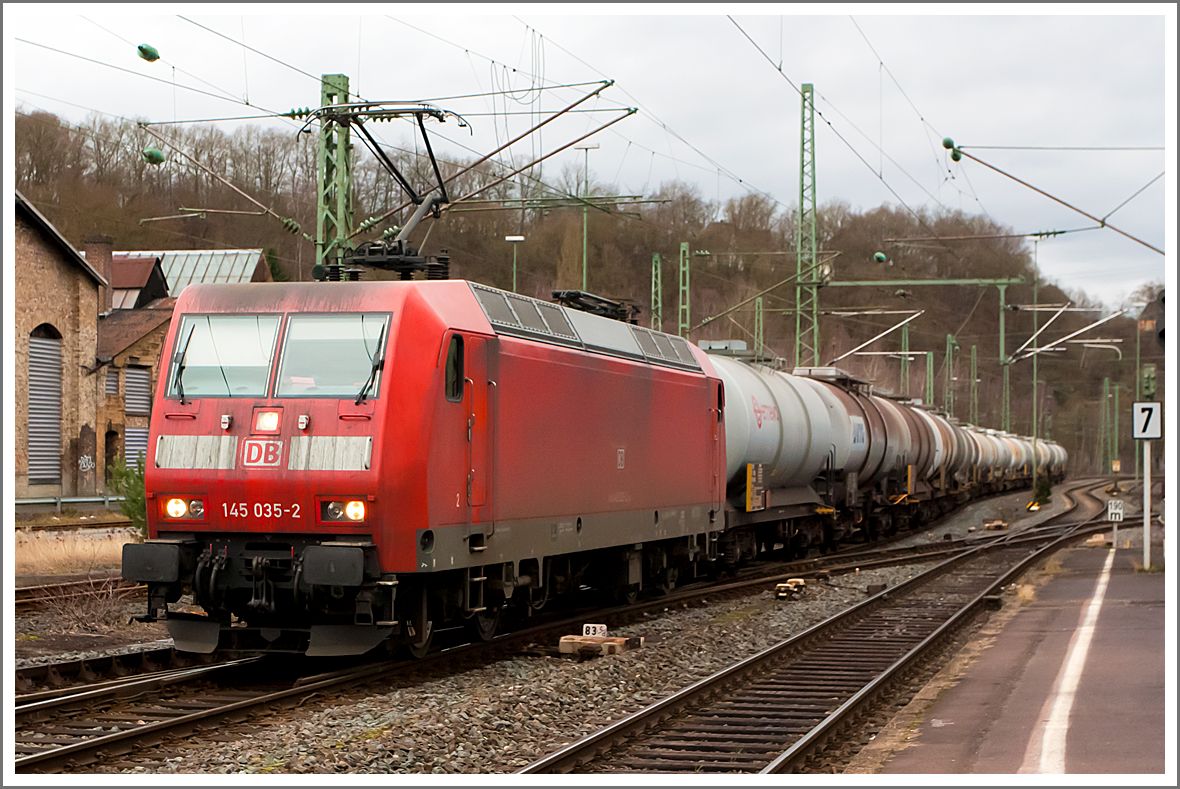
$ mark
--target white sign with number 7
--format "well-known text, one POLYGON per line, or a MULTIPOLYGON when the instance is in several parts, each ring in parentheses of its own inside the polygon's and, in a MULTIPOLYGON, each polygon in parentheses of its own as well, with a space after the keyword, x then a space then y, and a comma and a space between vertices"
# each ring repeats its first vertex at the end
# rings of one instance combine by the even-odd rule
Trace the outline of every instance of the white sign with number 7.
POLYGON ((1134 402, 1132 416, 1132 438, 1137 439, 1144 439, 1153 440, 1162 438, 1162 408, 1160 402, 1134 402))

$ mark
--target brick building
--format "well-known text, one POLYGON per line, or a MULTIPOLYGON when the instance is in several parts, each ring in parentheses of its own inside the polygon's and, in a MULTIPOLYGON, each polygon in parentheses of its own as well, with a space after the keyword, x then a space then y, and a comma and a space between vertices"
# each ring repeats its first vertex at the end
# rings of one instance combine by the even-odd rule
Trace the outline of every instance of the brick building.
POLYGON ((109 480, 110 468, 116 458, 122 457, 132 461, 147 450, 151 401, 160 369, 161 350, 169 326, 175 298, 164 298, 152 302, 141 308, 116 310, 100 320, 96 353, 99 363, 104 365, 103 393, 98 402, 97 424, 101 429, 100 443, 103 448, 98 471, 101 480, 109 480))
POLYGON ((14 234, 16 261, 15 294, 15 391, 16 447, 15 470, 16 497, 95 495, 99 490, 96 458, 100 450, 96 433, 97 380, 96 349, 99 313, 109 308, 110 239, 98 238, 87 241, 88 263, 46 218, 17 191, 14 234))
POLYGON ((16 191, 16 498, 95 496, 106 492, 110 467, 118 456, 131 460, 147 450, 151 400, 161 367, 160 352, 169 326, 176 294, 189 284, 207 282, 243 282, 272 280, 262 249, 114 252, 109 237, 85 239, 83 251, 76 250, 35 206, 16 191))

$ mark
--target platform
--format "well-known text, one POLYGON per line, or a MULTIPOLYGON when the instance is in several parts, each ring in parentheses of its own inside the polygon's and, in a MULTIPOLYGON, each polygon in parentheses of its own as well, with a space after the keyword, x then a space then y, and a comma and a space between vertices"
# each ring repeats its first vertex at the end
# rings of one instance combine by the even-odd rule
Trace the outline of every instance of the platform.
MULTIPOLYGON (((878 750, 879 765, 862 764, 856 771, 902 774, 1072 773, 1161 774, 1165 771, 1165 572, 1139 572, 1143 554, 1139 536, 1121 529, 1118 550, 1093 542, 1061 551, 1039 574, 1039 580, 1021 586, 1016 593, 1027 601, 995 616, 961 655, 906 707, 868 750, 878 750), (1105 576, 1105 591, 1099 603, 1096 593, 1105 576)), ((1153 545, 1155 563, 1163 562, 1163 545, 1153 545)))

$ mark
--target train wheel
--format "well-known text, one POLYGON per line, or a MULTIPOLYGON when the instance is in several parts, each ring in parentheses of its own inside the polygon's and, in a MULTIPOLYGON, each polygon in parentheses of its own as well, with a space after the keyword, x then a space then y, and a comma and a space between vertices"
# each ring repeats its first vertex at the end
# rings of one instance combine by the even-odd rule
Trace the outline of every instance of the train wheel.
POLYGON ((418 634, 417 640, 413 640, 405 642, 405 648, 408 654, 415 659, 424 659, 431 650, 434 633, 433 623, 428 621, 425 634, 418 634))
POLYGON ((464 621, 467 631, 473 640, 480 641, 491 641, 499 630, 502 608, 497 606, 474 614, 464 621))
POLYGON ((614 597, 617 604, 622 605, 630 605, 635 603, 638 597, 639 587, 635 584, 631 584, 616 589, 614 593, 614 597))

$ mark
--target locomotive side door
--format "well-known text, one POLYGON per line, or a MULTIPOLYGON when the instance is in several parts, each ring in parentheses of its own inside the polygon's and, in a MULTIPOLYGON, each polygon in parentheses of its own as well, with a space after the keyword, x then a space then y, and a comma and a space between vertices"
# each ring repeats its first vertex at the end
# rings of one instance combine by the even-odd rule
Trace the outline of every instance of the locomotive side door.
POLYGON ((710 502, 712 507, 720 514, 724 497, 723 487, 726 481, 721 479, 721 470, 725 465, 725 460, 722 454, 724 449, 721 443, 724 424, 724 389, 721 381, 713 381, 715 408, 711 408, 711 431, 712 435, 710 456, 711 490, 710 502))
POLYGON ((490 400, 495 384, 488 378, 488 339, 467 334, 464 338, 465 360, 464 401, 467 413, 466 426, 467 449, 466 494, 470 522, 491 520, 483 510, 488 504, 488 489, 490 482, 491 449, 490 445, 492 432, 490 400))

